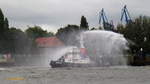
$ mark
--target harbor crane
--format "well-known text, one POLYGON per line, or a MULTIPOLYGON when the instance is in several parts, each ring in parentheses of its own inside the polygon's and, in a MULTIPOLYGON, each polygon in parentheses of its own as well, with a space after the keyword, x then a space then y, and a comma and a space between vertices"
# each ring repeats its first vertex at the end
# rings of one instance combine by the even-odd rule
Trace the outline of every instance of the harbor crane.
POLYGON ((122 10, 121 15, 121 19, 120 19, 122 23, 124 18, 125 21, 127 25, 128 24, 131 22, 132 22, 132 20, 130 16, 129 12, 126 5, 125 5, 122 10))
POLYGON ((105 30, 109 30, 111 31, 115 28, 114 27, 112 20, 110 23, 108 20, 103 8, 102 9, 100 13, 99 11, 99 22, 100 26, 102 22, 103 25, 103 27, 105 30))

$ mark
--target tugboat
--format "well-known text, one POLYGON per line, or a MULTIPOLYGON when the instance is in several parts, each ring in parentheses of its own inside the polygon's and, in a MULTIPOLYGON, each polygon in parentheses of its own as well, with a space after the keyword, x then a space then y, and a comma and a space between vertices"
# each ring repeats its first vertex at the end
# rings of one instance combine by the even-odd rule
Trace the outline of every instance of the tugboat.
POLYGON ((63 67, 83 67, 92 66, 92 64, 88 56, 87 57, 86 49, 84 48, 80 48, 80 49, 76 47, 71 47, 66 54, 62 56, 57 60, 56 61, 52 60, 50 63, 50 65, 52 68, 63 67))

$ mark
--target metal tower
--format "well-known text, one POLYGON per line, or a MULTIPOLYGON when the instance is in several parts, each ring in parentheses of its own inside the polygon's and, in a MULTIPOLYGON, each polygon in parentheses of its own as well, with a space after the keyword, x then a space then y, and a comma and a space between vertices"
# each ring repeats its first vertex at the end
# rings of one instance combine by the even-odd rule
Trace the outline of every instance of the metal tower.
POLYGON ((124 17, 125 19, 125 21, 128 25, 128 23, 132 22, 132 20, 129 13, 126 5, 125 5, 122 10, 121 15, 121 22, 123 22, 124 17))
POLYGON ((111 23, 109 23, 103 8, 102 8, 101 12, 99 14, 99 22, 100 26, 102 22, 103 25, 103 28, 106 30, 113 30, 114 29, 114 25, 111 23))

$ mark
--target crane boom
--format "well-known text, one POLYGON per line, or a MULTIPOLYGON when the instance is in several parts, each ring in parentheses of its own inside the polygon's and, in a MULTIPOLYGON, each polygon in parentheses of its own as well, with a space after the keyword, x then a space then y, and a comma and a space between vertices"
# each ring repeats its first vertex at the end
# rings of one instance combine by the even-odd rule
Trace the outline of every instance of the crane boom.
POLYGON ((108 22, 108 20, 103 8, 102 9, 100 13, 99 11, 99 22, 100 26, 102 22, 103 25, 103 28, 106 30, 113 30, 114 29, 114 25, 108 22))
POLYGON ((132 22, 132 20, 129 13, 126 5, 125 5, 122 10, 121 15, 121 19, 120 19, 122 23, 124 18, 125 18, 125 21, 128 25, 128 23, 132 22))

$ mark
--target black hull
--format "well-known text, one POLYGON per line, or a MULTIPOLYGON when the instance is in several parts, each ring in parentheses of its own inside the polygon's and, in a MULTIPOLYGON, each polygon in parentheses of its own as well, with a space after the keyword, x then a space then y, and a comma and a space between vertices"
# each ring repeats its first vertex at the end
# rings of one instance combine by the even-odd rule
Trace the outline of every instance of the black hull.
POLYGON ((78 63, 69 63, 63 62, 63 63, 55 61, 51 61, 50 64, 51 67, 54 68, 68 67, 92 67, 94 65, 90 64, 78 63))

